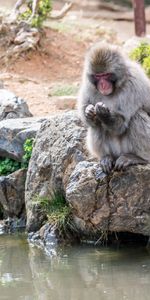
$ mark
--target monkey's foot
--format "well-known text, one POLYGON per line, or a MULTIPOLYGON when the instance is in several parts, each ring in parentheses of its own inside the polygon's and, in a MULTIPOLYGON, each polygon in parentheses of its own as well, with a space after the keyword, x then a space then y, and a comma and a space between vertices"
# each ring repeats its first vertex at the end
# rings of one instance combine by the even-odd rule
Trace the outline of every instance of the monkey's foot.
POLYGON ((114 164, 113 159, 109 156, 105 156, 100 162, 101 167, 102 169, 105 173, 109 174, 113 168, 114 164))
POLYGON ((142 164, 146 164, 149 162, 133 154, 124 154, 126 155, 121 155, 116 161, 115 165, 114 170, 120 171, 121 170, 125 170, 128 166, 133 165, 142 164))
POLYGON ((98 102, 95 106, 96 116, 97 118, 103 121, 107 120, 111 115, 109 108, 105 106, 105 104, 101 102, 98 102))
POLYGON ((89 121, 94 121, 95 117, 96 113, 95 115, 95 110, 94 105, 91 104, 87 106, 85 110, 85 116, 88 122, 89 121))

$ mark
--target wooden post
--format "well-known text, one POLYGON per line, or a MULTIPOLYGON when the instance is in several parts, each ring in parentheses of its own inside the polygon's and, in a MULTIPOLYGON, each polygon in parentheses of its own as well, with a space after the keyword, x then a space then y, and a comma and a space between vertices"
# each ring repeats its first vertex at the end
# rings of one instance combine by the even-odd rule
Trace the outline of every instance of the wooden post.
POLYGON ((135 34, 140 37, 145 36, 146 32, 146 28, 145 13, 145 7, 144 0, 132 0, 134 11, 134 16, 135 30, 135 34))

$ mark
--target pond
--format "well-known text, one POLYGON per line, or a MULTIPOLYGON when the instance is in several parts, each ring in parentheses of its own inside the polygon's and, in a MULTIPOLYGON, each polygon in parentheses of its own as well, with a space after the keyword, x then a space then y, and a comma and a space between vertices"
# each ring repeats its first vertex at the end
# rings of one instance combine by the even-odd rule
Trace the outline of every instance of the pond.
POLYGON ((124 248, 120 249, 100 247, 88 246, 87 245, 67 247, 63 249, 59 249, 58 254, 51 257, 45 254, 43 250, 37 248, 29 245, 24 235, 12 235, 8 236, 0 236, 0 300, 16 300, 20 299, 27 300, 92 300, 120 300, 124 299, 129 300, 148 300, 150 293, 150 254, 146 248, 124 248))

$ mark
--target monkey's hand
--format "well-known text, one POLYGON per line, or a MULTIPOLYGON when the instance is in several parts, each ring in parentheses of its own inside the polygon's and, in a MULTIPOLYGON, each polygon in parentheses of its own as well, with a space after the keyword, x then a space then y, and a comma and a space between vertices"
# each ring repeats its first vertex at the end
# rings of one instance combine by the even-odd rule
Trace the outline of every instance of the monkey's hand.
POLYGON ((109 108, 105 106, 106 105, 102 102, 98 102, 95 106, 96 115, 97 119, 99 119, 104 122, 109 119, 110 119, 111 115, 109 108))
POLYGON ((110 132, 114 132, 115 134, 120 135, 125 132, 125 131, 127 128, 127 124, 126 124, 124 116, 121 113, 117 112, 110 111, 108 107, 106 107, 104 103, 100 102, 98 102, 95 106, 96 115, 96 119, 100 122, 101 120, 101 124, 105 127, 104 128, 110 132))
POLYGON ((93 121, 94 122, 95 121, 95 117, 96 115, 94 105, 91 104, 87 106, 85 110, 85 116, 88 122, 89 121, 93 121))
POLYGON ((125 170, 128 166, 140 164, 147 164, 148 162, 148 161, 133 154, 123 154, 125 155, 121 155, 116 161, 115 165, 114 170, 118 171, 123 170, 125 170))
POLYGON ((112 158, 108 155, 104 157, 103 157, 100 162, 101 167, 103 171, 107 174, 109 174, 112 170, 114 166, 114 162, 112 158))

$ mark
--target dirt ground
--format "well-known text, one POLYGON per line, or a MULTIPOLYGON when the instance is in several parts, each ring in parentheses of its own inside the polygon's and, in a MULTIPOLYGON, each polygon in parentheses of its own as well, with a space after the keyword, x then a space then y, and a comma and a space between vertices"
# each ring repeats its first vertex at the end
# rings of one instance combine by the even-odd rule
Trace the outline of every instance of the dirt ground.
MULTIPOLYGON (((0 79, 4 83, 4 87, 12 91, 17 95, 23 98, 27 101, 31 113, 35 116, 44 116, 56 112, 56 110, 68 109, 73 107, 75 102, 74 97, 77 93, 80 83, 85 53, 86 49, 94 42, 100 40, 106 40, 112 43, 121 43, 127 36, 132 34, 133 28, 133 23, 129 25, 131 30, 126 29, 123 36, 120 26, 120 22, 115 29, 115 23, 104 22, 103 20, 99 20, 82 18, 82 14, 73 12, 60 21, 47 21, 46 24, 45 32, 39 49, 20 56, 18 60, 14 62, 9 61, 7 66, 1 66, 0 79), (117 30, 119 26, 120 32, 117 37, 117 30), (62 101, 62 105, 58 105, 60 101, 62 101), (71 96, 64 99, 66 95, 71 96), (66 100, 69 103, 66 105, 66 100)), ((124 25, 122 23, 122 30, 124 25)))
POLYGON ((12 63, 8 61, 8 65, 1 68, 0 79, 4 83, 4 87, 9 89, 19 96, 25 99, 29 106, 31 113, 36 116, 40 115, 44 115, 55 112, 56 107, 53 102, 57 101, 55 96, 51 95, 51 91, 54 87, 57 93, 57 86, 65 87, 66 85, 71 85, 79 82, 81 71, 81 66, 86 46, 85 42, 77 43, 71 35, 60 33, 53 29, 45 29, 46 36, 43 39, 42 46, 38 50, 30 52, 21 56, 18 60, 12 63), (72 46, 72 51, 69 50, 72 46))

